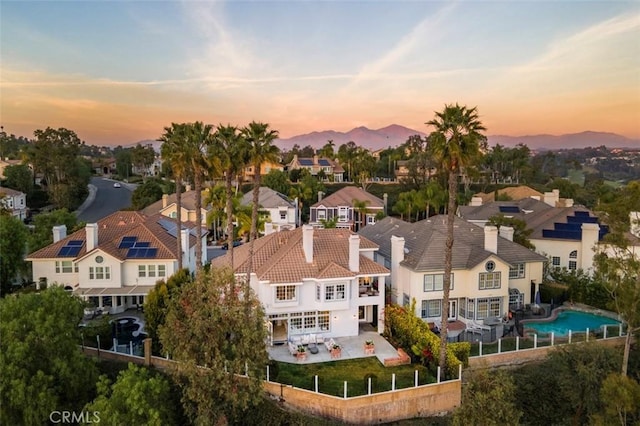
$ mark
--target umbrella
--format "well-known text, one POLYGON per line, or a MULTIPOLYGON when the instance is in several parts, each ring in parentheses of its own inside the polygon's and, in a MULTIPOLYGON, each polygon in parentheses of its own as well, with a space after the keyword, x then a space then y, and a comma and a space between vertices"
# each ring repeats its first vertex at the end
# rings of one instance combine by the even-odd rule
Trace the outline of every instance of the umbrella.
POLYGON ((539 289, 536 293, 535 298, 535 303, 536 305, 540 305, 541 303, 541 297, 539 289))

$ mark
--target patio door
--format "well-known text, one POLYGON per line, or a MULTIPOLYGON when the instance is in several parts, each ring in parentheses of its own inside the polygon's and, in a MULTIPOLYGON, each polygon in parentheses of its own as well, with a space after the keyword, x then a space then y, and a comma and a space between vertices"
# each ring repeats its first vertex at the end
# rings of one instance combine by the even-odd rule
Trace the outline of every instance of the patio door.
POLYGON ((448 320, 451 321, 456 321, 457 319, 457 300, 450 300, 449 303, 449 311, 448 320))

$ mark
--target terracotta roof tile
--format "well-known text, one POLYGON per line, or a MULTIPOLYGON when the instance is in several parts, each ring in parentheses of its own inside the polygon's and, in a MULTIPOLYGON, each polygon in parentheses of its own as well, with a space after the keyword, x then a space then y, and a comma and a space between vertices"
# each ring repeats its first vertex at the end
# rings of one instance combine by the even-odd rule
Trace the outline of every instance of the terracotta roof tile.
POLYGON ((369 201, 368 208, 375 208, 384 209, 384 201, 358 187, 352 186, 347 186, 324 198, 320 201, 312 205, 311 207, 317 207, 321 205, 327 207, 352 206, 354 201, 369 201))

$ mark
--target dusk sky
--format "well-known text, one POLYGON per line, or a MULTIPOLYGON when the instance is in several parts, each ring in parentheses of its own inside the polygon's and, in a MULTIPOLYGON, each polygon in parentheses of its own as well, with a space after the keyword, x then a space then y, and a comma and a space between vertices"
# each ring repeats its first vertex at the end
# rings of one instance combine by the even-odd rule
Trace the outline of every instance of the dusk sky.
POLYGON ((448 102, 476 106, 489 135, 563 134, 588 130, 612 132, 640 139, 640 1, 533 1, 529 2, 479 1, 446 2, 426 1, 401 2, 309 1, 198 2, 148 1, 0 1, 0 121, 6 132, 31 138, 35 129, 66 127, 90 144, 125 145, 141 140, 158 138, 169 123, 192 121, 244 125, 253 120, 267 122, 284 137, 328 129, 347 131, 360 125, 376 129, 395 123, 428 133, 425 123, 448 102))

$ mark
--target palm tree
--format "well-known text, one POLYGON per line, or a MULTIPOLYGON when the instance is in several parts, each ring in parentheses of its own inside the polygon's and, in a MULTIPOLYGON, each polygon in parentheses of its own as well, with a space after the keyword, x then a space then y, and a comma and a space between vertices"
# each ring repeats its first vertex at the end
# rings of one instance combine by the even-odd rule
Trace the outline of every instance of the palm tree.
POLYGON ((196 220, 196 273, 199 273, 202 269, 202 184, 209 167, 205 153, 207 147, 211 141, 213 125, 206 125, 198 121, 185 125, 186 137, 185 150, 187 151, 186 156, 194 178, 196 220))
POLYGON ((172 123, 170 127, 165 127, 164 132, 157 141, 162 141, 161 154, 164 162, 173 173, 176 189, 176 237, 178 270, 183 268, 183 262, 181 238, 181 232, 182 226, 181 219, 182 199, 181 201, 182 185, 182 181, 185 177, 187 173, 187 167, 188 161, 185 148, 186 143, 185 132, 185 124, 172 123))
POLYGON ((360 229, 365 226, 366 220, 364 220, 368 209, 369 200, 362 200, 364 201, 357 200, 353 200, 353 206, 354 210, 358 213, 358 226, 356 232, 360 229))
POLYGON ((233 179, 237 177, 242 171, 247 163, 247 155, 248 151, 246 141, 239 132, 237 126, 225 125, 218 125, 215 133, 212 139, 212 143, 208 148, 208 155, 209 159, 216 158, 219 162, 224 174, 225 183, 226 213, 227 223, 226 230, 231 267, 233 268, 233 241, 234 237, 233 208, 233 179))
POLYGON ((252 206, 252 212, 251 231, 249 237, 249 254, 246 284, 248 290, 250 283, 250 276, 253 262, 254 242, 257 237, 258 214, 259 208, 259 196, 261 181, 261 165, 265 162, 270 162, 274 163, 279 162, 279 148, 272 143, 278 136, 278 130, 269 130, 269 124, 252 121, 248 126, 242 129, 242 133, 248 144, 250 160, 254 170, 254 180, 252 206))
POLYGON ((457 186, 459 174, 472 165, 481 157, 481 146, 486 145, 486 137, 479 132, 486 130, 479 120, 476 107, 470 108, 456 104, 446 105, 442 112, 436 112, 435 118, 425 124, 436 128, 429 136, 429 148, 440 165, 448 179, 447 235, 445 247, 445 258, 443 288, 441 343, 439 357, 439 365, 444 371, 446 364, 447 324, 449 316, 449 302, 452 266, 452 257, 454 238, 454 216, 456 208, 457 186))
POLYGON ((209 228, 213 229, 214 235, 214 239, 217 240, 220 238, 220 229, 222 221, 225 217, 225 213, 224 209, 226 200, 225 199, 225 189, 223 185, 215 185, 214 187, 210 187, 205 190, 203 202, 205 206, 211 206, 211 208, 207 214, 206 221, 209 228))

